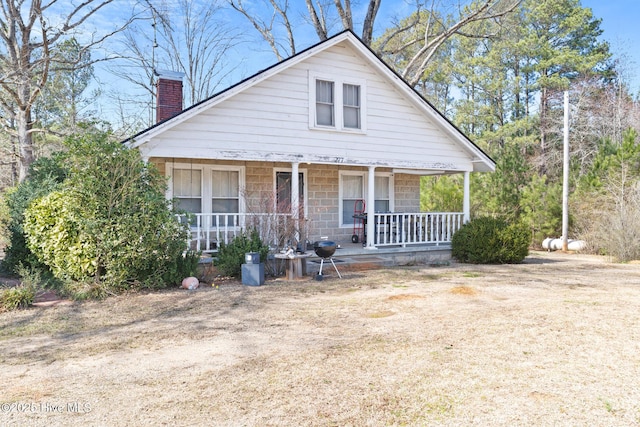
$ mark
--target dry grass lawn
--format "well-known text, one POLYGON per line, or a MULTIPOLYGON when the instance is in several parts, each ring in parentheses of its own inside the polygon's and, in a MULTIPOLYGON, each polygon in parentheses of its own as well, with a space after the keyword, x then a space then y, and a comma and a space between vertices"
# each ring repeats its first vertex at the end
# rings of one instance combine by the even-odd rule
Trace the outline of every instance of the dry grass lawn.
POLYGON ((640 264, 611 264, 605 258, 561 253, 534 253, 523 264, 491 266, 457 265, 438 267, 415 266, 381 270, 344 272, 342 280, 330 275, 323 281, 268 281, 263 287, 247 287, 233 281, 192 291, 179 290, 115 297, 108 300, 0 313, 0 405, 0 426, 140 425, 295 426, 469 425, 488 426, 640 426, 640 264))

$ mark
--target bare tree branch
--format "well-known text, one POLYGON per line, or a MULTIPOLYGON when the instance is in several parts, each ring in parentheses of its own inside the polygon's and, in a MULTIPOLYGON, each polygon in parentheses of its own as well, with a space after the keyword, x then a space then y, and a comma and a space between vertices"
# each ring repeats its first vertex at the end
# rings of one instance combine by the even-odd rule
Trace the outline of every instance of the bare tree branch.
POLYGON ((324 10, 321 4, 318 5, 320 12, 321 17, 319 18, 312 0, 305 0, 312 24, 320 41, 327 40, 328 36, 327 27, 324 10))
MULTIPOLYGON (((19 161, 19 181, 25 180, 30 165, 35 159, 32 132, 33 127, 32 108, 47 83, 51 65, 58 42, 70 36, 72 31, 80 29, 87 21, 114 0, 86 0, 76 5, 54 0, 45 3, 41 0, 0 0, 0 42, 0 97, 11 99, 0 104, 5 113, 13 117, 16 130, 19 161), (50 19, 63 17, 61 24, 56 26, 51 25, 50 19)), ((85 44, 86 50, 94 47, 130 23, 125 22, 115 30, 85 44)))
MULTIPOLYGON (((287 10, 287 5, 285 1, 285 7, 276 7, 275 0, 269 0, 274 9, 273 13, 268 23, 248 11, 244 6, 241 0, 228 0, 231 7, 242 14, 260 34, 269 45, 279 62, 290 54, 281 51, 274 34, 274 26, 276 15, 283 15, 283 11, 287 10)), ((289 35, 289 45, 291 49, 290 55, 295 54, 295 44, 293 38, 292 29, 287 17, 285 20, 285 26, 289 35)), ((284 14, 286 18, 286 12, 284 14)))
POLYGON ((401 75, 410 85, 415 86, 421 78, 429 62, 433 57, 440 46, 444 43, 452 36, 459 33, 463 28, 471 23, 489 19, 496 19, 504 16, 512 12, 518 7, 522 0, 511 0, 510 5, 508 0, 486 0, 475 9, 467 8, 468 12, 463 11, 461 18, 451 25, 445 26, 443 22, 438 22, 444 29, 432 36, 431 31, 431 25, 437 19, 433 9, 433 3, 431 11, 428 14, 428 21, 423 36, 422 46, 413 56, 407 64, 401 75), (507 3, 507 6, 501 8, 499 7, 507 3))

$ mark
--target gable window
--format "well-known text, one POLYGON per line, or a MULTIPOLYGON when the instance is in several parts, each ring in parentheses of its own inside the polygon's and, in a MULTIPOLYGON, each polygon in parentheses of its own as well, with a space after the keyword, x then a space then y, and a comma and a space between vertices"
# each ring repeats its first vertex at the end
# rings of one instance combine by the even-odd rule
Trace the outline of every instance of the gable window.
POLYGON ((366 129, 366 80, 342 76, 321 74, 311 71, 309 75, 309 125, 311 129, 363 133, 366 129))
POLYGON ((361 120, 360 119, 360 86, 349 84, 343 84, 343 119, 345 128, 360 129, 361 120))
POLYGON ((316 80, 316 124, 322 126, 334 126, 334 83, 330 81, 316 80))

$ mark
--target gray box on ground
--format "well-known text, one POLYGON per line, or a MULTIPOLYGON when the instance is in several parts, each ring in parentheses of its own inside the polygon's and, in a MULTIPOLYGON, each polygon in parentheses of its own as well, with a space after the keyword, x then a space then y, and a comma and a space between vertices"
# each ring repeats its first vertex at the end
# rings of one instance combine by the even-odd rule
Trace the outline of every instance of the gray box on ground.
POLYGON ((263 285, 265 280, 264 269, 264 263, 258 263, 256 264, 242 264, 241 268, 241 272, 242 284, 250 286, 259 286, 263 285))

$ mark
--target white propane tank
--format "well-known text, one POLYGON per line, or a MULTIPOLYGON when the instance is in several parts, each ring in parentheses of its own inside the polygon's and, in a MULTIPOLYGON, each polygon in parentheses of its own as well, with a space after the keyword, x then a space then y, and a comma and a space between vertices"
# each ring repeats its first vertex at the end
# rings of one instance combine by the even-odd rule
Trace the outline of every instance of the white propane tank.
MULTIPOLYGON (((562 250, 563 243, 563 239, 561 238, 554 239, 550 238, 543 239, 542 245, 543 249, 550 251, 555 250, 562 250)), ((586 242, 582 240, 578 240, 568 239, 568 251, 580 251, 586 248, 586 242)))

